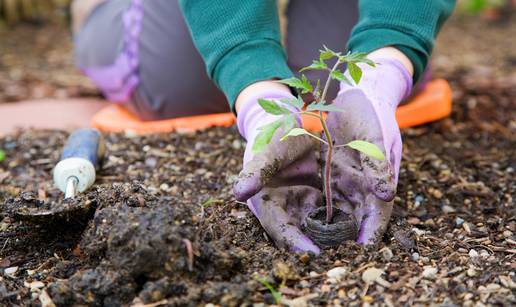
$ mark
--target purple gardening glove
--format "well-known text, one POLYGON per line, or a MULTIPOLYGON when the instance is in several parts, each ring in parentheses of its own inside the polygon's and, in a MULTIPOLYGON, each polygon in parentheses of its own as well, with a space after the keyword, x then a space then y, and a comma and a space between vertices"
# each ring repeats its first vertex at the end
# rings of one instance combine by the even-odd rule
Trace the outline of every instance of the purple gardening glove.
MULTIPOLYGON (((236 198, 241 201, 246 201, 249 208, 258 219, 265 230, 278 246, 297 252, 307 251, 319 253, 319 248, 307 237, 303 234, 300 228, 306 217, 321 201, 320 180, 318 175, 320 168, 317 162, 315 154, 318 143, 308 136, 301 136, 289 138, 284 141, 279 140, 285 133, 281 129, 277 130, 268 146, 261 152, 255 155, 252 152, 252 147, 261 127, 280 118, 267 113, 257 103, 258 98, 273 99, 280 105, 279 98, 293 98, 289 93, 280 91, 271 91, 252 98, 243 104, 239 111, 237 124, 241 135, 248 141, 244 156, 244 167, 235 185, 234 190, 236 198)), ((300 126, 299 117, 296 125, 300 126)))
MULTIPOLYGON (((373 59, 377 64, 375 69, 365 64, 360 64, 364 75, 358 85, 352 86, 341 82, 340 90, 333 104, 345 111, 328 113, 327 123, 336 145, 345 144, 353 140, 363 140, 371 142, 380 147, 385 155, 385 160, 381 161, 367 156, 355 150, 345 147, 336 148, 334 153, 332 173, 332 181, 334 205, 346 212, 354 215, 360 227, 357 241, 363 244, 374 243, 384 232, 390 219, 395 195, 402 152, 402 144, 400 132, 395 117, 395 112, 398 105, 410 93, 412 86, 412 78, 406 69, 400 62, 390 59, 373 59)), ((327 156, 323 153, 323 159, 327 156)))

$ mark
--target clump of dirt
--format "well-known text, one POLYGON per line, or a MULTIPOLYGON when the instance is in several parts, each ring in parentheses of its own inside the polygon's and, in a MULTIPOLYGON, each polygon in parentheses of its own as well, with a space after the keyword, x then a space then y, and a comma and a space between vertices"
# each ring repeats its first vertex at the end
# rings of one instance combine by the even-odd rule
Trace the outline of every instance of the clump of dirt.
POLYGON ((90 199, 70 198, 58 201, 47 202, 39 199, 35 193, 30 191, 26 192, 22 192, 19 197, 9 199, 5 204, 5 212, 12 217, 17 219, 31 221, 35 223, 39 222, 43 224, 58 223, 64 220, 65 221, 73 220, 82 223, 87 222, 91 217, 93 212, 96 207, 96 202, 90 199))
POLYGON ((142 291, 141 298, 145 303, 176 296, 188 296, 190 285, 209 279, 228 280, 240 267, 241 261, 238 255, 217 243, 197 241, 196 236, 197 231, 194 213, 190 207, 176 204, 170 197, 157 197, 148 194, 142 186, 137 184, 127 184, 110 189, 100 189, 89 193, 88 197, 94 194, 96 199, 102 200, 102 207, 97 210, 93 219, 83 235, 77 252, 86 256, 93 268, 77 272, 67 280, 51 284, 48 289, 51 296, 58 305, 79 304, 115 306, 128 303, 142 291))

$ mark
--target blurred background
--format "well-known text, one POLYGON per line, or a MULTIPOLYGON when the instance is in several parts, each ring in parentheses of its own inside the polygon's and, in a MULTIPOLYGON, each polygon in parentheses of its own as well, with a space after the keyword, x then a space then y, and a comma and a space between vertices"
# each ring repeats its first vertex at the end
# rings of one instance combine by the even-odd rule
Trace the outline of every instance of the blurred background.
MULTIPOLYGON (((47 98, 95 97, 99 95, 94 86, 73 67, 73 48, 69 27, 69 8, 71 0, 0 0, 0 103, 10 103, 23 100, 47 98)), ((514 70, 516 63, 516 21, 514 15, 516 0, 460 0, 455 14, 445 26, 439 38, 432 64, 436 75, 442 77, 450 77, 455 74, 466 72, 475 79, 477 75, 486 78, 501 78, 503 82, 511 82, 515 79, 514 70)), ((279 0, 280 9, 285 7, 287 1, 279 0)))

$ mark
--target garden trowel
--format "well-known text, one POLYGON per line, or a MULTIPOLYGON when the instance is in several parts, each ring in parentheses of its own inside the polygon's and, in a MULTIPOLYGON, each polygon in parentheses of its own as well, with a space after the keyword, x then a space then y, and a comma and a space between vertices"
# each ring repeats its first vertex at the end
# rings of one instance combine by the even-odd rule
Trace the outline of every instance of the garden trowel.
POLYGON ((71 217, 87 212, 91 209, 91 202, 86 202, 74 198, 78 193, 83 192, 92 186, 95 181, 96 171, 104 156, 105 150, 105 145, 102 135, 98 130, 89 128, 75 130, 69 137, 63 149, 60 160, 55 167, 53 171, 53 177, 55 185, 64 193, 64 201, 46 203, 33 196, 29 193, 22 194, 20 198, 11 202, 11 212, 17 217, 34 221, 43 221, 50 218, 71 217))

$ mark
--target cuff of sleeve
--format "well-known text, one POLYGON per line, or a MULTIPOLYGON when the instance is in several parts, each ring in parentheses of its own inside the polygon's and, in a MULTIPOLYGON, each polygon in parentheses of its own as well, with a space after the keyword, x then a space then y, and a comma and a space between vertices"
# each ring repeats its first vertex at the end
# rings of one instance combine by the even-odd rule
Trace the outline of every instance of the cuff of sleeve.
POLYGON ((416 84, 419 79, 422 75, 428 61, 429 55, 422 46, 424 43, 420 40, 397 30, 382 28, 378 28, 374 29, 367 29, 353 35, 348 44, 348 49, 354 52, 364 52, 368 53, 387 46, 393 46, 405 54, 411 61, 414 67, 413 84, 416 84))
POLYGON ((260 81, 276 79, 284 79, 294 76, 286 62, 286 57, 282 46, 273 40, 263 39, 242 44, 233 49, 223 57, 214 70, 213 75, 213 79, 226 96, 233 112, 236 98, 243 89, 253 83, 260 81))

